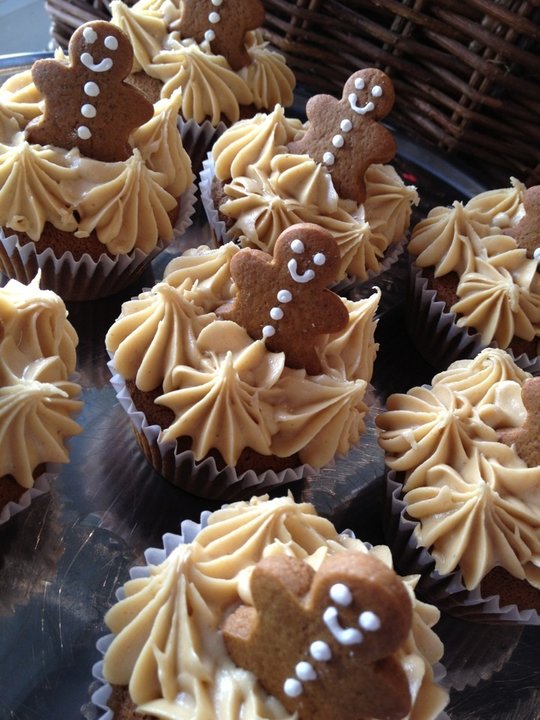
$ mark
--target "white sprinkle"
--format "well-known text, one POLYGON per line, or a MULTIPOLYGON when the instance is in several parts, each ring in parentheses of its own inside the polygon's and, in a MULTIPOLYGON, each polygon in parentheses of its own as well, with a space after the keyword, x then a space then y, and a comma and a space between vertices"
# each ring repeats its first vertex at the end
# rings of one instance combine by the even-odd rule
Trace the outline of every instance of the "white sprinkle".
POLYGON ((380 629, 381 625, 380 619, 374 612, 370 611, 365 611, 360 614, 358 621, 358 624, 365 630, 370 632, 374 632, 380 629))
POLYGON ((302 687, 301 683, 297 680, 293 678, 288 678, 285 682, 283 687, 285 695, 289 697, 299 697, 302 693, 302 687))
POLYGON ((383 94, 383 90, 381 86, 377 85, 376 85, 371 89, 371 94, 372 96, 377 98, 382 96, 383 94))
POLYGON ((291 248, 295 253, 300 254, 304 252, 305 251, 305 247, 301 240, 297 239, 294 239, 291 243, 291 248))
POLYGON ((86 83, 85 82, 84 89, 85 94, 91 97, 95 97, 99 95, 100 91, 99 86, 94 82, 91 81, 86 83))
POLYGON ((335 160, 335 156, 330 152, 326 152, 323 156, 323 163, 330 166, 334 164, 335 160))
POLYGON ((310 654, 315 660, 323 662, 331 660, 332 654, 331 649, 329 645, 323 641, 314 641, 310 647, 310 654))
POLYGON ((208 42, 210 42, 214 40, 215 38, 215 32, 212 30, 210 29, 206 31, 204 35, 204 39, 208 42))
POLYGON ((213 24, 219 23, 221 19, 220 13, 216 12, 211 12, 208 17, 209 22, 213 24))
POLYGON ((345 584, 341 583, 335 583, 330 589, 330 596, 332 600, 340 605, 345 606, 349 606, 353 600, 353 596, 351 591, 345 584))
POLYGON ((344 143, 344 139, 342 135, 336 134, 332 139, 332 143, 334 147, 339 148, 343 147, 344 143))
POLYGON ((340 129, 344 132, 350 132, 353 126, 352 127, 352 123, 349 119, 345 119, 341 121, 340 125, 340 129))
POLYGON ((359 77, 357 78, 356 78, 354 83, 355 87, 357 90, 361 90, 364 89, 365 85, 363 78, 359 77))
POLYGON ((262 332, 263 339, 265 339, 273 336, 276 332, 275 328, 270 325, 267 325, 263 327, 262 332))
POLYGON ((92 136, 92 134, 90 130, 87 126, 82 125, 77 128, 77 134, 80 139, 87 140, 92 136))
POLYGON ((298 678, 302 681, 311 681, 317 679, 317 675, 314 669, 311 664, 305 661, 300 661, 296 666, 295 671, 298 678))
POLYGON ((326 256, 322 253, 316 253, 313 257, 313 261, 315 265, 320 266, 324 265, 326 261, 326 256))
POLYGON ((89 118, 93 118, 97 115, 96 109, 93 105, 89 104, 84 104, 81 108, 81 113, 84 117, 89 118))
POLYGON ((278 301, 282 303, 287 303, 291 301, 292 299, 292 293, 288 290, 284 289, 278 291, 277 296, 278 301))
POLYGON ((284 314, 282 309, 278 307, 273 307, 270 311, 270 317, 274 320, 280 320, 283 318, 284 314))
POLYGON ((110 35, 105 38, 104 43, 105 47, 109 49, 110 50, 116 50, 118 47, 118 41, 116 37, 111 35, 110 35))

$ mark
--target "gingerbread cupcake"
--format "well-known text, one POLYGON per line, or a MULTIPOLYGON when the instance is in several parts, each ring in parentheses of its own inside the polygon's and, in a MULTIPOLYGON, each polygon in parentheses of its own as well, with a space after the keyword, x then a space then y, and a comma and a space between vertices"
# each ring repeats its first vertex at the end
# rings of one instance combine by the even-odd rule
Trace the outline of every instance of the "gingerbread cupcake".
POLYGON ((68 438, 79 433, 81 429, 73 418, 80 410, 81 404, 77 399, 81 387, 69 379, 75 370, 77 337, 75 330, 67 319, 66 309, 60 297, 49 291, 40 290, 38 277, 28 286, 11 279, 0 292, 0 523, 7 521, 13 514, 28 506, 33 497, 44 492, 59 463, 66 463, 69 459, 66 443, 68 438))
POLYGON ((302 223, 285 231, 276 244, 274 256, 228 243, 215 250, 204 247, 188 251, 168 264, 162 282, 122 306, 122 313, 106 335, 107 348, 112 355, 113 383, 135 427, 140 444, 158 471, 176 484, 196 494, 216 498, 236 497, 250 490, 288 482, 325 465, 357 443, 364 429, 365 396, 376 352, 374 315, 381 295, 377 290, 366 301, 345 301, 326 288, 339 267, 339 254, 333 237, 317 226, 302 223))
POLYGON ((380 122, 390 111, 395 97, 391 80, 380 70, 368 69, 356 72, 346 81, 341 101, 326 95, 313 96, 307 103, 307 123, 288 119, 279 105, 269 114, 260 114, 251 120, 240 121, 222 135, 214 145, 201 175, 201 195, 209 220, 219 242, 233 240, 241 245, 271 251, 280 232, 294 222, 313 222, 327 229, 337 241, 341 259, 337 282, 348 279, 349 285, 370 282, 398 259, 410 221, 412 208, 418 201, 415 188, 404 184, 390 163, 395 154, 396 146, 393 136, 380 122))
POLYGON ((442 368, 459 357, 471 357, 482 348, 491 345, 511 350, 515 356, 525 355, 533 370, 540 370, 540 363, 537 358, 540 333, 540 274, 537 269, 540 258, 539 208, 540 187, 528 188, 513 177, 510 187, 480 193, 466 203, 456 202, 450 208, 436 207, 413 230, 408 249, 414 259, 409 310, 409 322, 412 336, 418 348, 435 367, 442 368))
POLYGON ((540 551, 540 457, 538 443, 538 410, 540 399, 540 379, 521 369, 505 350, 488 348, 471 360, 457 361, 433 378, 431 386, 411 388, 408 393, 389 396, 386 411, 377 418, 381 447, 385 450, 387 466, 391 469, 388 526, 398 565, 422 574, 420 591, 452 611, 485 619, 538 624, 540 620, 540 583, 535 559, 540 551))
POLYGON ((172 712, 203 720, 218 720, 230 717, 312 720, 314 702, 319 718, 346 720, 353 705, 365 717, 436 719, 448 699, 435 680, 433 666, 442 655, 442 645, 431 628, 437 621, 439 611, 415 598, 415 577, 401 578, 394 573, 388 547, 369 548, 349 534, 339 535, 330 522, 318 516, 310 504, 296 504, 291 498, 259 499, 230 505, 203 517, 200 526, 188 522, 182 525, 183 536, 167 535, 165 548, 146 551, 148 567, 136 569, 105 618, 112 633, 97 645, 105 657, 93 670, 103 685, 92 697, 105 718, 159 717, 172 712), (273 612, 260 612, 270 601, 273 612), (239 617, 246 632, 238 631, 239 617))
POLYGON ((0 182, 0 269, 7 275, 27 283, 41 267, 43 285, 60 293, 65 299, 87 299, 110 295, 136 279, 150 260, 188 226, 194 203, 192 170, 177 128, 177 112, 182 98, 178 93, 154 106, 138 91, 124 81, 131 68, 133 51, 126 35, 111 23, 95 21, 79 28, 71 39, 68 59, 59 51, 55 59, 37 61, 31 70, 9 79, 0 90, 0 160, 3 170, 0 182))

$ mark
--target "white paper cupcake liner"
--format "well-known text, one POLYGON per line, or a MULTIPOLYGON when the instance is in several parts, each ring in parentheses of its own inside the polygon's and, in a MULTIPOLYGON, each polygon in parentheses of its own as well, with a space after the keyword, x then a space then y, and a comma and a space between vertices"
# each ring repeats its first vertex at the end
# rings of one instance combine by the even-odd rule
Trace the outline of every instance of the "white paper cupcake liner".
MULTIPOLYGON (((482 342, 481 335, 457 326, 457 317, 455 313, 446 310, 444 301, 438 300, 436 291, 428 287, 428 280, 423 276, 420 268, 412 264, 410 275, 409 293, 407 307, 407 320, 409 333, 419 353, 437 370, 444 370, 455 360, 473 357, 488 346, 482 342)), ((540 374, 540 357, 531 358, 524 353, 514 359, 522 368, 533 374, 540 374)), ((488 347, 499 347, 496 342, 491 342, 488 347)), ((511 348, 506 350, 514 358, 511 348)))
MULTIPOLYGON (((67 251, 58 259, 50 247, 39 252, 35 243, 20 244, 16 235, 6 235, 4 230, 0 229, 0 258, 7 276, 28 284, 41 268, 41 284, 43 288, 53 290, 65 300, 87 300, 106 297, 123 289, 136 280, 153 258, 165 249, 170 243, 159 240, 153 251, 145 254, 141 249, 135 249, 128 253, 118 255, 112 258, 104 254, 97 260, 92 259, 88 254, 84 254, 79 260, 75 260, 71 252, 67 251)), ((195 210, 195 185, 193 184, 180 197, 180 212, 174 228, 174 241, 182 235, 192 222, 192 216, 195 210)))
POLYGON ((435 569, 435 562, 426 548, 418 545, 414 532, 418 523, 406 515, 406 504, 402 497, 402 485, 394 471, 390 471, 387 476, 385 523, 386 540, 391 549, 397 567, 401 574, 421 574, 416 590, 417 594, 450 614, 479 622, 504 623, 515 623, 525 625, 540 625, 540 614, 533 609, 520 611, 516 605, 501 605, 499 596, 482 597, 479 587, 469 591, 465 586, 461 572, 457 570, 444 576, 440 575, 435 569))
POLYGON ((22 493, 18 501, 9 501, 0 511, 0 525, 4 524, 13 516, 29 507, 33 499, 50 491, 50 483, 58 474, 59 470, 59 466, 51 464, 47 464, 44 472, 35 479, 33 487, 26 490, 21 489, 22 493))
POLYGON ((152 425, 148 423, 144 414, 135 407, 122 377, 116 373, 113 359, 108 365, 112 375, 111 382, 115 390, 118 401, 126 412, 136 432, 141 435, 145 446, 144 451, 156 470, 171 483, 194 495, 209 499, 225 500, 242 499, 277 486, 285 485, 318 473, 315 469, 305 464, 278 472, 267 470, 259 474, 252 470, 247 470, 239 474, 234 467, 229 466, 219 469, 213 457, 208 457, 200 461, 195 460, 193 453, 189 450, 178 452, 174 442, 161 440, 161 429, 159 425, 152 425))

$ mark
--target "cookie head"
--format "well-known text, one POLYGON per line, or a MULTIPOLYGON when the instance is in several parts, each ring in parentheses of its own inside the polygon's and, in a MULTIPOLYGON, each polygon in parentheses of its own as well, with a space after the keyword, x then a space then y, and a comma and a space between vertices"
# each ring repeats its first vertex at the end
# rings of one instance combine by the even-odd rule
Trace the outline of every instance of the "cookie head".
POLYGON ((241 606, 224 622, 223 633, 227 649, 236 664, 253 672, 266 690, 279 699, 289 712, 297 712, 300 720, 346 720, 369 717, 400 720, 410 712, 411 700, 405 672, 395 656, 409 634, 412 622, 412 605, 406 588, 393 571, 376 558, 364 553, 343 552, 327 558, 316 572, 299 560, 285 556, 264 558, 254 569, 251 580, 253 607, 241 606))
POLYGON ((395 96, 393 84, 385 73, 377 69, 369 68, 354 73, 345 84, 343 92, 343 100, 348 103, 352 111, 358 115, 367 115, 376 120, 386 117, 390 112, 394 104, 395 96))
POLYGON ((74 33, 69 44, 69 57, 72 66, 87 70, 104 79, 108 76, 122 80, 131 72, 133 61, 133 53, 131 45, 126 35, 117 27, 104 21, 97 21, 79 27, 74 33))
POLYGON ((292 226, 283 232, 277 240, 274 251, 274 263, 281 271, 288 283, 290 278, 294 282, 301 285, 309 282, 323 288, 331 284, 335 279, 338 273, 340 264, 340 256, 336 241, 331 235, 318 226, 305 223, 292 226))

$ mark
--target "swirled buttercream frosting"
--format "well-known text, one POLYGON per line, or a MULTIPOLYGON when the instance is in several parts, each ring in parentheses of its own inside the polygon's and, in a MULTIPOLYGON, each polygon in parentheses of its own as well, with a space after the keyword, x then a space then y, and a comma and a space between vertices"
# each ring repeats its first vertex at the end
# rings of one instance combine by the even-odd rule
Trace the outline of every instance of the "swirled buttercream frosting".
POLYGON ((61 298, 49 290, 39 290, 39 275, 28 286, 11 279, 0 291, 0 479, 10 475, 22 488, 31 488, 34 482, 34 472, 44 463, 63 463, 69 461, 65 442, 69 437, 78 434, 81 429, 72 417, 80 410, 81 403, 76 399, 81 387, 68 379, 75 369, 77 334, 67 319, 67 311, 61 298))
POLYGON ((156 393, 155 403, 170 410, 174 418, 160 433, 163 442, 189 437, 196 461, 217 449, 229 465, 234 465, 244 449, 250 448, 263 455, 288 457, 297 453, 302 461, 319 468, 355 444, 363 430, 365 412, 364 395, 371 376, 377 346, 374 340, 374 317, 380 297, 379 290, 366 300, 345 303, 349 316, 348 324, 341 332, 318 336, 316 347, 323 373, 314 377, 286 366, 283 353, 268 352, 263 340, 254 340, 236 323, 219 319, 216 310, 235 296, 236 288, 230 277, 229 263, 239 248, 230 243, 215 250, 202 246, 172 260, 166 268, 163 281, 124 305, 120 316, 110 329, 106 338, 107 349, 114 354, 114 366, 127 381, 134 381, 139 390, 156 393))
MULTIPOLYGON (((27 234, 38 246, 47 222, 60 231, 71 233, 77 238, 85 238, 95 232, 105 251, 114 256, 138 248, 149 254, 160 240, 166 242, 173 239, 173 226, 170 215, 177 207, 179 198, 192 184, 191 162, 183 147, 177 124, 177 115, 181 100, 179 92, 156 104, 153 117, 130 136, 133 153, 125 162, 103 162, 83 157, 77 149, 67 150, 51 145, 42 146, 29 143, 26 139, 25 128, 29 121, 42 115, 41 97, 28 75, 20 77, 14 76, 0 92, 0 227, 27 234)), ((61 55, 59 61, 67 61, 61 55)))
MULTIPOLYGON (((259 499, 230 505, 212 514, 206 525, 190 544, 179 544, 159 565, 150 567, 147 576, 128 581, 124 587, 125 597, 109 610, 105 619, 114 636, 104 658, 104 677, 110 684, 128 686, 129 693, 139 712, 173 720, 234 720, 239 717, 249 720, 293 720, 281 704, 264 691, 253 674, 234 665, 227 652, 219 629, 226 614, 242 603, 253 605, 249 582, 254 567, 260 559, 273 555, 287 555, 304 561, 317 570, 326 556, 342 551, 372 553, 391 567, 391 557, 387 547, 369 549, 360 541, 338 534, 331 523, 318 516, 310 504, 296 504, 291 498, 259 499)), ((394 656, 404 669, 409 680, 414 716, 418 720, 433 720, 448 701, 446 693, 434 683, 432 664, 442 656, 442 645, 431 629, 439 617, 436 609, 417 600, 414 595, 415 577, 405 577, 403 581, 411 598, 414 618, 409 636, 394 656)))
POLYGON ((540 337, 540 278, 537 259, 528 258, 525 249, 519 247, 515 239, 508 234, 525 216, 523 201, 525 186, 513 177, 511 187, 493 190, 478 194, 465 204, 456 201, 452 208, 436 207, 413 230, 409 248, 419 268, 432 268, 435 278, 441 278, 450 273, 457 273, 456 299, 449 302, 450 308, 457 316, 457 325, 480 334, 482 342, 487 345, 494 341, 503 348, 509 347, 516 338, 530 342, 540 337))
POLYGON ((224 56, 213 53, 208 41, 198 43, 192 38, 182 36, 176 27, 182 13, 182 4, 171 0, 141 0, 130 7, 121 2, 114 0, 111 4, 112 22, 120 27, 130 38, 134 51, 134 72, 143 72, 161 83, 161 97, 169 97, 174 91, 181 91, 181 115, 187 120, 192 119, 199 123, 208 120, 215 126, 223 119, 230 124, 240 119, 243 108, 270 109, 278 103, 286 106, 292 103, 295 80, 293 73, 287 66, 283 56, 271 50, 259 30, 246 33, 244 42, 250 63, 238 71, 233 70, 224 56))
POLYGON ((407 394, 390 396, 387 411, 379 416, 380 439, 388 466, 404 473, 403 495, 408 515, 418 521, 415 533, 419 544, 429 548, 439 573, 446 574, 458 568, 468 589, 476 587, 492 568, 500 566, 513 576, 540 588, 538 565, 540 546, 540 467, 528 465, 518 454, 514 446, 503 443, 501 433, 509 428, 521 428, 527 420, 527 410, 522 401, 522 387, 532 376, 518 367, 510 356, 502 350, 488 348, 471 360, 460 360, 435 376, 431 388, 413 388, 407 394))

